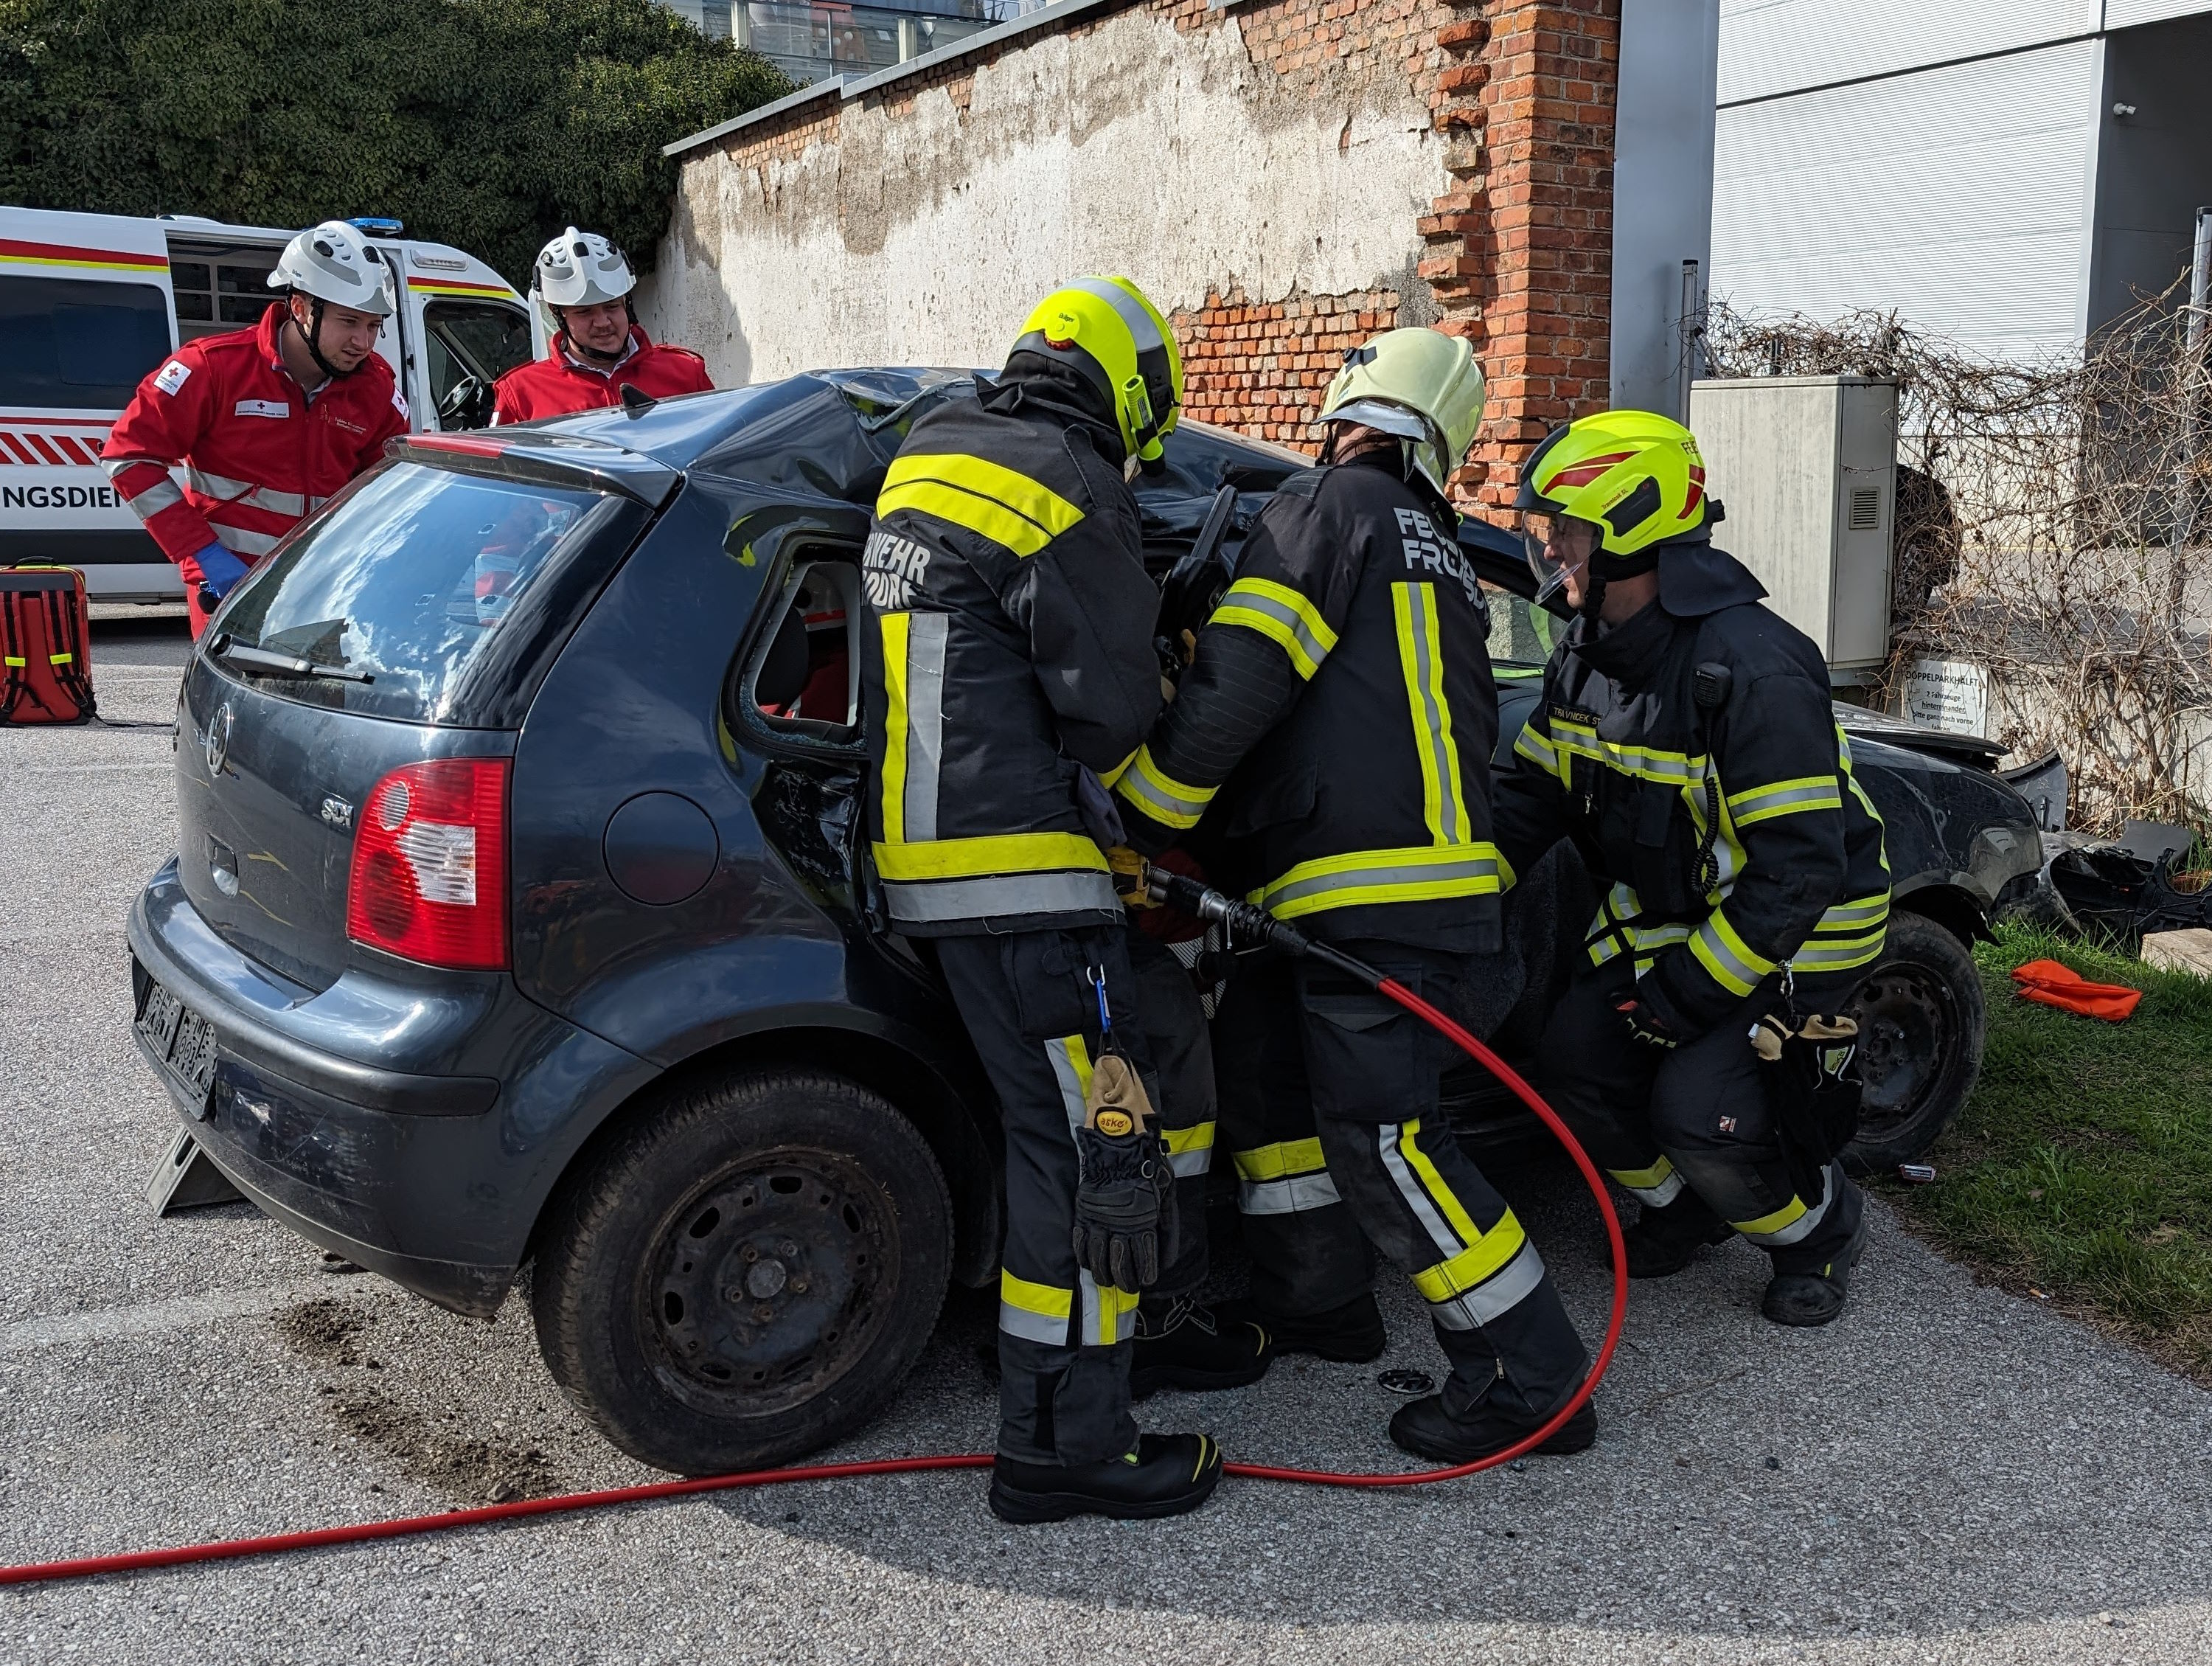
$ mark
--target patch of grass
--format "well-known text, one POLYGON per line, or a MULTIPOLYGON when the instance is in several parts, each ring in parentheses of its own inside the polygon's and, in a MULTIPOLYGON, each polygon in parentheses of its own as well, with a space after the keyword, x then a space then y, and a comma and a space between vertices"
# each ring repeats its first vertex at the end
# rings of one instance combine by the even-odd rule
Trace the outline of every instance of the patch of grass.
POLYGON ((1933 1155, 1940 1179, 1928 1187, 1889 1191, 1925 1234, 2009 1286, 2032 1286, 2062 1304, 2114 1323, 2168 1362, 2212 1386, 2212 981, 2157 970, 2130 958, 2014 925, 1975 951, 1989 998, 1987 1057, 1978 1089, 1933 1155), (2131 1018, 2116 1025, 2021 1000, 2008 975, 2014 967, 2039 958, 2058 960, 2089 979, 2142 988, 2145 997, 2131 1018))

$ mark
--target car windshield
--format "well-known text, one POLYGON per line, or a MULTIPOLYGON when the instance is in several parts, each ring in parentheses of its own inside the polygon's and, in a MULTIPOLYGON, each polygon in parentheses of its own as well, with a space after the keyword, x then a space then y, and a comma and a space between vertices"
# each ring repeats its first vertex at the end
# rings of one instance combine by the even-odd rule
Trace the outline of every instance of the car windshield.
MULTIPOLYGON (((464 700, 471 673, 493 639, 577 550, 618 513, 617 500, 586 489, 483 477, 402 462, 374 474, 266 562, 220 618, 220 632, 235 644, 368 678, 365 681, 286 676, 280 682, 287 696, 368 714, 438 722, 468 722, 464 700)), ((233 672, 254 675, 253 667, 229 661, 233 672)))

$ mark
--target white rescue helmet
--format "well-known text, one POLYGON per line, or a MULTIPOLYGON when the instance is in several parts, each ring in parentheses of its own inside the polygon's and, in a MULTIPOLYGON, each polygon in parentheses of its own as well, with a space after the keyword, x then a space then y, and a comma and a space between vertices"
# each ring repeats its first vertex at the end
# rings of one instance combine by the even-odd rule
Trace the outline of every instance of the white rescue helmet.
POLYGON ((286 246, 267 282, 270 289, 294 291, 382 319, 390 317, 396 310, 391 269, 372 250, 365 235, 356 228, 341 221, 325 222, 297 234, 286 246))
POLYGON ((545 245, 534 264, 532 293, 544 312, 549 329, 557 331, 562 326, 559 308, 596 305, 623 298, 635 289, 636 280, 623 253, 606 237, 571 226, 545 245))

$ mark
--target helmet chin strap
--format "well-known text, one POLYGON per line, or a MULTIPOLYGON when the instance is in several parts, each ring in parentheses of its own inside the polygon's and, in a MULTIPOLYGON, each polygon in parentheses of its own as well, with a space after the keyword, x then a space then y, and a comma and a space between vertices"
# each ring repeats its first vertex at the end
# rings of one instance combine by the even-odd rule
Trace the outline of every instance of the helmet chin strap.
POLYGON ((629 345, 631 334, 635 326, 635 312, 625 295, 625 325, 622 349, 611 354, 601 352, 578 340, 569 328, 565 308, 556 308, 568 345, 586 360, 597 365, 610 368, 618 363, 629 345))
MULTIPOLYGON (((325 356, 319 345, 319 336, 325 316, 325 301, 319 296, 310 296, 311 307, 310 324, 305 330, 301 327, 295 315, 287 308, 287 320, 300 336, 313 362, 327 378, 337 378, 355 373, 341 369, 325 356)), ((356 365, 356 371, 362 367, 356 365)))

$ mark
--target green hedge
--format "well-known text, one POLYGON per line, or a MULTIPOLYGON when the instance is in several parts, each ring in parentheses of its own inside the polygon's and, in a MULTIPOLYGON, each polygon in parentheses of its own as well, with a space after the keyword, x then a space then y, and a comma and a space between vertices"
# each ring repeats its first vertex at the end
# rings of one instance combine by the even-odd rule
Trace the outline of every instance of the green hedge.
POLYGON ((668 223, 676 170, 660 146, 791 91, 793 83, 764 58, 714 40, 652 0, 0 0, 0 204, 134 215, 188 213, 280 228, 372 213, 403 218, 411 234, 469 249, 523 288, 538 248, 569 222, 610 234, 645 268, 668 223))

